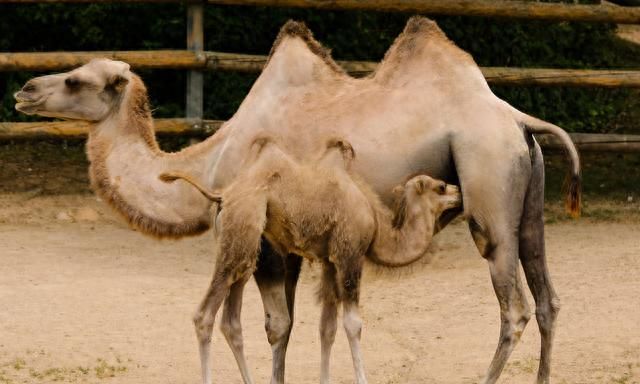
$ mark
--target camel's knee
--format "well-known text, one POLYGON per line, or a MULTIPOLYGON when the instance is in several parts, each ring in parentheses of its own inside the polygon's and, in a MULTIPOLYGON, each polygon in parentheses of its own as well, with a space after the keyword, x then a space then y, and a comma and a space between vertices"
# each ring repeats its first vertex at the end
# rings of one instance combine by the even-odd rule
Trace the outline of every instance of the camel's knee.
POLYGON ((320 335, 322 340, 331 342, 335 341, 335 338, 337 330, 337 325, 335 321, 323 323, 320 329, 320 335))
POLYGON ((193 317, 193 321, 197 337, 199 341, 204 342, 209 342, 211 339, 214 321, 213 316, 206 314, 199 310, 193 317))
POLYGON ((547 303, 545 303, 536 307, 536 318, 540 331, 543 335, 547 335, 552 331, 561 306, 558 298, 554 297, 547 303))
POLYGON ((360 338, 361 334, 362 326, 363 323, 362 320, 358 314, 353 312, 345 313, 343 320, 343 325, 346 333, 349 338, 355 337, 360 338))
POLYGON ((220 329, 225 338, 227 342, 235 347, 242 347, 243 342, 241 332, 242 332, 240 320, 236 319, 232 319, 227 317, 223 317, 220 325, 220 329))
POLYGON ((520 339, 527 325, 531 318, 531 312, 528 305, 522 307, 517 310, 512 310, 508 317, 502 320, 507 323, 506 326, 507 332, 502 335, 506 342, 517 343, 520 339))
POLYGON ((221 332, 226 336, 231 336, 236 332, 240 331, 241 329, 241 325, 240 321, 236 319, 232 319, 228 317, 224 316, 221 321, 220 328, 221 332))
POLYGON ((528 307, 528 305, 526 311, 522 313, 518 321, 516 326, 516 330, 518 333, 518 338, 519 338, 529 322, 531 318, 531 313, 528 307))
POLYGON ((288 315, 284 316, 274 316, 270 314, 266 314, 265 319, 265 329, 267 334, 268 342, 272 345, 289 336, 291 330, 292 324, 290 319, 288 315))

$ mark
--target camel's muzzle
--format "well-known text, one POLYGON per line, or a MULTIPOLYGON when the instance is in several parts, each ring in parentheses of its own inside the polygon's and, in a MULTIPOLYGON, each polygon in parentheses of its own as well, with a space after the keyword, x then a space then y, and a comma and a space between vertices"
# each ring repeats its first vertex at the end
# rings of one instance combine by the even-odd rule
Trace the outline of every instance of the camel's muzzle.
POLYGON ((36 112, 37 107, 43 103, 45 99, 45 95, 39 95, 23 91, 19 91, 14 94, 14 97, 17 102, 15 106, 16 110, 26 114, 32 114, 36 112))

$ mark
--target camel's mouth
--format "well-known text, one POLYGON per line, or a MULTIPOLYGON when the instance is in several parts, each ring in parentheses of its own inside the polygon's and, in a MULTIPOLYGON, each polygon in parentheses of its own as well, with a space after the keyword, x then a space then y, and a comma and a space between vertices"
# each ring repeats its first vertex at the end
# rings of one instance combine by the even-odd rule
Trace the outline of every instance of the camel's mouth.
POLYGON ((45 95, 35 98, 28 94, 24 92, 18 92, 14 94, 14 97, 17 102, 15 106, 15 109, 23 113, 28 114, 35 114, 37 111, 39 106, 43 104, 46 98, 45 95))
POLYGON ((446 205, 448 209, 459 207, 462 203, 462 196, 460 192, 460 187, 453 185, 446 185, 446 205))

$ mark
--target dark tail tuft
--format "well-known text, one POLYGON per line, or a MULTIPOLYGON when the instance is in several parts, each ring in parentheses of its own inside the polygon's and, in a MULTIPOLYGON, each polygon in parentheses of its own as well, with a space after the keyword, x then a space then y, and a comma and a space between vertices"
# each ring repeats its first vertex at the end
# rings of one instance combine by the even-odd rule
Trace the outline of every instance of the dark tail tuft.
POLYGON ((581 205, 582 195, 581 191, 582 187, 582 182, 580 174, 572 174, 567 176, 563 189, 566 191, 566 199, 565 206, 569 214, 574 218, 580 217, 581 211, 581 205))

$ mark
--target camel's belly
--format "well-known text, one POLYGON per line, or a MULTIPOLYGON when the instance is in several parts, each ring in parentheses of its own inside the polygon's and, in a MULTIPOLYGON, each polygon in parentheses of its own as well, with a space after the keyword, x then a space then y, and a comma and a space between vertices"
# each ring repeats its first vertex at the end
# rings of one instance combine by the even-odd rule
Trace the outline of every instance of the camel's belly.
POLYGON ((310 260, 319 260, 324 258, 327 253, 326 241, 327 237, 321 234, 301 235, 302 231, 299 230, 296 225, 270 222, 265 229, 264 236, 274 248, 282 255, 295 254, 310 260))
POLYGON ((274 249, 275 249, 282 255, 294 254, 309 260, 311 261, 315 261, 324 259, 318 249, 315 249, 307 247, 300 247, 291 242, 284 242, 277 238, 265 232, 264 236, 274 249))

